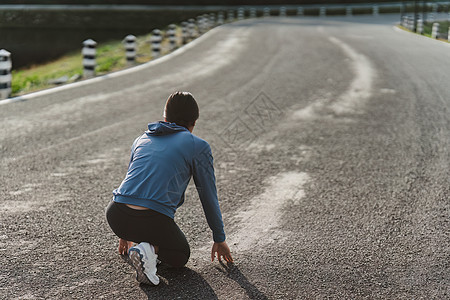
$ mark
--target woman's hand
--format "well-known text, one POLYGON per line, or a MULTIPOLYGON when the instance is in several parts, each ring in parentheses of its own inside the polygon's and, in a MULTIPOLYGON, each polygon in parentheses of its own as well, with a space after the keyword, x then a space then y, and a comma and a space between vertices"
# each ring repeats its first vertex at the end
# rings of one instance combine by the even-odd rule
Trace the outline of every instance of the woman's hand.
POLYGON ((125 240, 120 238, 119 241, 119 245, 118 250, 119 254, 124 255, 128 254, 128 249, 132 247, 134 243, 135 242, 127 241, 125 240))
POLYGON ((222 260, 221 261, 222 256, 227 262, 232 263, 233 261, 233 259, 231 255, 230 250, 226 242, 224 242, 226 241, 218 243, 216 242, 215 241, 212 247, 211 256, 211 261, 215 261, 214 260, 217 252, 217 257, 220 263, 222 260))

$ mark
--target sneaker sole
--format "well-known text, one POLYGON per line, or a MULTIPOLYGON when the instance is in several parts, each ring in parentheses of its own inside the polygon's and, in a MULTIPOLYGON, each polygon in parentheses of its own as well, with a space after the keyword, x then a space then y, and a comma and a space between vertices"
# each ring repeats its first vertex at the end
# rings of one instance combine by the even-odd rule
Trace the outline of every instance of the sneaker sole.
POLYGON ((148 278, 145 274, 144 272, 144 268, 142 259, 143 257, 139 249, 130 249, 129 252, 129 257, 132 265, 135 269, 136 271, 136 280, 141 283, 154 286, 154 285, 148 278))

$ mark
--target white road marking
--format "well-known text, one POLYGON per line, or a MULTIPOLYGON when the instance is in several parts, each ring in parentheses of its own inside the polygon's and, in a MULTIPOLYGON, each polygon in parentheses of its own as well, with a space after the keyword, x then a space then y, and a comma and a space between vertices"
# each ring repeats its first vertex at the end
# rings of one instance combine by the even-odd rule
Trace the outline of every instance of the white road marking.
POLYGON ((355 76, 348 89, 334 100, 329 95, 321 97, 306 107, 294 112, 294 117, 298 119, 308 120, 317 118, 324 114, 324 109, 330 109, 336 114, 357 113, 359 110, 372 95, 373 83, 376 73, 369 59, 365 55, 361 54, 345 43, 334 37, 329 37, 330 41, 340 47, 349 59, 352 69, 355 74, 355 76))
POLYGON ((381 88, 380 91, 381 93, 386 94, 396 94, 396 90, 394 89, 385 88, 381 88))
POLYGON ((33 191, 35 188, 39 186, 39 184, 24 184, 21 189, 14 191, 10 191, 9 194, 15 196, 21 195, 25 193, 29 193, 33 191))
POLYGON ((240 212, 236 216, 239 226, 237 230, 229 234, 228 243, 233 249, 233 251, 247 251, 262 246, 282 240, 285 235, 282 228, 280 228, 281 218, 283 214, 282 208, 291 201, 297 205, 304 196, 303 186, 309 180, 309 176, 305 173, 292 171, 279 174, 267 179, 268 185, 263 193, 255 197, 249 201, 248 209, 240 212))
POLYGON ((344 52, 351 60, 351 66, 356 76, 354 78, 350 85, 349 89, 343 94, 330 106, 337 114, 344 113, 354 113, 356 108, 366 100, 370 98, 372 90, 373 80, 375 76, 374 70, 368 58, 355 50, 345 43, 338 39, 330 36, 329 40, 341 48, 344 52))

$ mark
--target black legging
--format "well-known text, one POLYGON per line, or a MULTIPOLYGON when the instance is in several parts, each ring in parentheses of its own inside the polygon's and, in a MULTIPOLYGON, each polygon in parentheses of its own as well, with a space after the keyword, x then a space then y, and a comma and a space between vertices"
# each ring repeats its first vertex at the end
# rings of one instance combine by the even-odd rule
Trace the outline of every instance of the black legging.
POLYGON ((185 236, 173 220, 169 217, 153 210, 137 210, 130 208, 124 204, 111 201, 106 210, 106 214, 107 220, 112 230, 118 237, 128 241, 132 241, 137 243, 146 242, 159 247, 158 255, 158 259, 162 262, 174 267, 181 267, 186 264, 190 256, 190 248, 185 236))

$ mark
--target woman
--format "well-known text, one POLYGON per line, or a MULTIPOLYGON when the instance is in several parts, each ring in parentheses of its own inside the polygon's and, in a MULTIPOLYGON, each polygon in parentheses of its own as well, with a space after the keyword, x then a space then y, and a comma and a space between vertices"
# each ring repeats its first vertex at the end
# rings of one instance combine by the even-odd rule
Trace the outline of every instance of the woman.
POLYGON ((148 130, 134 141, 128 171, 120 186, 113 192, 114 196, 106 211, 107 220, 112 230, 119 238, 119 254, 128 254, 136 272, 137 280, 142 283, 157 285, 160 278, 156 275, 158 259, 162 262, 174 267, 183 267, 190 257, 190 248, 185 236, 173 220, 177 208, 183 204, 185 191, 192 175, 198 192, 208 224, 212 231, 214 242, 211 253, 211 261, 217 256, 219 262, 223 258, 228 262, 233 262, 230 250, 225 241, 225 235, 217 195, 211 149, 208 143, 191 133, 199 116, 198 106, 192 94, 185 92, 177 92, 170 95, 164 108, 164 121, 148 124, 148 130))

